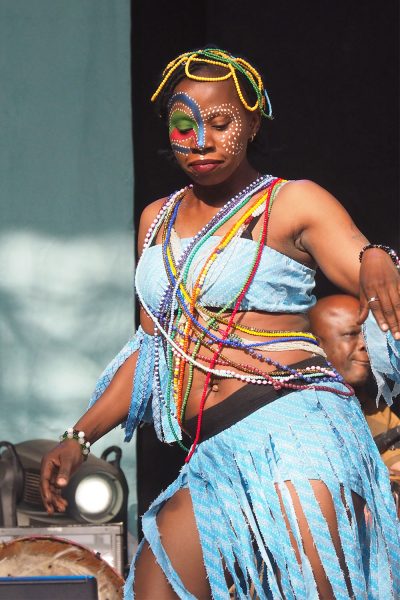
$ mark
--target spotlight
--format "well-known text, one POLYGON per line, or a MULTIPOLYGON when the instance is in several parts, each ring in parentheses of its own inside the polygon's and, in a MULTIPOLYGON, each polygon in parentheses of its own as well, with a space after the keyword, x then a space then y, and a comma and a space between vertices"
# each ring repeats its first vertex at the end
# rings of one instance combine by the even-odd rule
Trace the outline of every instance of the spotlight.
POLYGON ((0 457, 0 483, 11 482, 8 486, 0 485, 0 527, 10 527, 17 525, 21 527, 64 527, 80 524, 95 526, 117 523, 123 523, 123 564, 127 562, 127 520, 128 486, 125 476, 120 467, 122 452, 118 446, 112 446, 106 449, 99 458, 91 454, 76 472, 72 474, 68 484, 61 494, 68 502, 67 512, 48 515, 44 509, 40 492, 40 470, 42 457, 56 445, 55 441, 39 439, 25 441, 15 445, 3 441, 4 450, 0 457), (13 513, 16 517, 4 518, 5 514, 11 514, 9 507, 12 498, 13 513), (13 493, 6 491, 12 488, 13 493), (17 472, 11 477, 13 470, 17 472))
POLYGON ((13 445, 3 440, 0 444, 0 526, 5 527, 11 527, 17 524, 16 504, 21 498, 23 486, 23 468, 21 464, 17 453, 13 445))
POLYGON ((25 441, 14 446, 17 455, 24 471, 24 482, 21 500, 17 503, 17 512, 20 518, 24 514, 29 517, 31 525, 40 525, 39 521, 47 523, 68 519, 80 523, 100 524, 118 521, 126 521, 128 493, 128 485, 124 474, 119 465, 122 452, 119 447, 113 446, 104 451, 101 458, 91 455, 71 477, 69 483, 63 491, 63 495, 68 502, 67 512, 63 515, 57 514, 49 516, 44 510, 40 493, 40 467, 42 456, 55 446, 55 441, 38 439, 25 441), (115 454, 114 460, 107 460, 111 453, 115 454))
POLYGON ((116 520, 123 506, 125 496, 123 487, 120 482, 112 473, 100 470, 96 473, 90 472, 86 474, 82 474, 80 479, 75 478, 66 489, 65 496, 69 503, 69 514, 74 517, 77 521, 97 524, 104 523, 116 520))
POLYGON ((79 483, 75 491, 75 502, 82 515, 89 518, 102 518, 109 510, 113 503, 113 490, 108 480, 100 475, 87 477, 79 483))

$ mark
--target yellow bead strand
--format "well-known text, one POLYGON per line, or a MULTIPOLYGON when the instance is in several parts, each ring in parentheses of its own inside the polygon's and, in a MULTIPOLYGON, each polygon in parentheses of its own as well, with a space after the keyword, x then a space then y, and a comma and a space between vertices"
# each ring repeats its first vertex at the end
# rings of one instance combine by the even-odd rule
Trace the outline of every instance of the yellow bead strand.
POLYGON ((221 67, 227 68, 227 64, 209 59, 199 58, 195 55, 194 56, 189 57, 186 63, 185 68, 185 73, 187 77, 191 79, 196 81, 211 82, 215 82, 224 81, 230 78, 232 75, 231 71, 224 76, 210 77, 198 76, 190 72, 189 68, 192 61, 194 60, 199 63, 203 63, 210 64, 221 67))
POLYGON ((272 118, 271 110, 269 105, 270 114, 266 114, 264 111, 266 104, 264 94, 266 94, 262 79, 257 70, 249 63, 245 60, 239 57, 234 57, 222 50, 216 49, 207 49, 197 51, 184 53, 169 62, 163 72, 162 80, 151 98, 152 103, 156 100, 171 76, 180 65, 185 64, 185 73, 186 77, 195 81, 208 82, 216 82, 225 81, 232 77, 234 81, 235 87, 239 98, 246 110, 253 112, 258 109, 266 116, 272 118), (212 65, 224 68, 228 71, 226 75, 216 76, 217 77, 196 75, 190 72, 190 67, 193 62, 212 65), (237 71, 243 73, 249 80, 255 91, 258 90, 258 97, 256 103, 252 106, 249 105, 244 96, 237 75, 237 71), (210 58, 210 55, 214 55, 217 59, 210 58))

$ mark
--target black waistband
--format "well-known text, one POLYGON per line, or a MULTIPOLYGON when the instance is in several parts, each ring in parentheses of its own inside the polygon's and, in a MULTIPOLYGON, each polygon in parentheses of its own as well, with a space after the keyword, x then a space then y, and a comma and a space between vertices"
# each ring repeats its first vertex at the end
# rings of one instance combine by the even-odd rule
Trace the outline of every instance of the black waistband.
MULTIPOLYGON (((234 392, 221 402, 205 410, 202 417, 201 436, 200 441, 204 441, 228 428, 262 407, 294 391, 293 389, 287 388, 282 388, 277 390, 271 385, 263 385, 247 384, 234 392)), ((318 366, 327 367, 326 360, 320 356, 316 356, 293 364, 289 367, 296 369, 304 368, 308 366, 318 366)), ((185 421, 184 425, 184 429, 189 435, 191 439, 194 439, 197 427, 197 415, 185 421)), ((292 380, 291 383, 305 384, 303 380, 292 380)))

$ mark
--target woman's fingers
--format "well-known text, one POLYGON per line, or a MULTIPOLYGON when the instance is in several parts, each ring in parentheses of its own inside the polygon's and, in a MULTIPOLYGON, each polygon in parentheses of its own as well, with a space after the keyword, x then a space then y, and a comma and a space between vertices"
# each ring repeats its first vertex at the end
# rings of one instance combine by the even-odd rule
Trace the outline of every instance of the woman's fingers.
POLYGON ((397 336, 400 330, 399 325, 397 318, 397 314, 392 301, 391 294, 387 291, 379 297, 377 301, 370 302, 370 306, 374 312, 374 315, 378 315, 379 320, 377 319, 379 323, 382 323, 381 328, 385 331, 390 330, 393 336, 397 338, 397 336))
POLYGON ((395 286, 389 290, 389 294, 392 306, 393 318, 396 322, 393 328, 390 329, 395 339, 400 340, 400 299, 399 286, 395 286))
POLYGON ((52 505, 57 512, 65 512, 68 503, 67 502, 61 495, 62 490, 59 487, 51 486, 51 499, 52 505))
POLYGON ((382 307, 381 301, 379 300, 379 296, 375 295, 377 296, 372 296, 367 300, 369 308, 373 313, 376 320, 381 329, 386 332, 389 328, 389 326, 383 312, 382 307))
MULTIPOLYGON (((373 293, 368 297, 367 302, 369 308, 373 313, 376 320, 381 329, 386 332, 390 330, 395 339, 400 339, 400 296, 396 287, 392 287, 381 291, 373 293)), ((364 305, 364 314, 365 312, 365 303, 364 305)))
POLYGON ((69 481, 71 473, 72 467, 72 461, 70 457, 61 455, 60 458, 60 464, 58 472, 56 479, 56 485, 61 488, 66 487, 69 481))
POLYGON ((62 451, 55 454, 51 453, 43 457, 41 469, 41 493, 44 506, 47 512, 51 515, 55 511, 64 512, 66 508, 67 504, 66 500, 61 496, 61 490, 68 484, 72 467, 72 459, 68 456, 63 455, 62 451))
POLYGON ((369 305, 365 296, 365 294, 361 293, 360 296, 360 308, 359 313, 358 324, 360 325, 365 322, 369 312, 369 305))
POLYGON ((54 490, 54 478, 56 470, 58 470, 58 465, 55 464, 53 459, 51 459, 46 456, 42 458, 41 472, 40 487, 43 503, 46 510, 50 514, 54 512, 53 500, 54 490))
POLYGON ((392 258, 380 249, 370 249, 365 254, 362 260, 360 274, 360 299, 361 303, 360 322, 366 315, 366 302, 381 329, 386 332, 390 330, 395 339, 400 340, 400 282, 399 271, 393 263, 392 258))

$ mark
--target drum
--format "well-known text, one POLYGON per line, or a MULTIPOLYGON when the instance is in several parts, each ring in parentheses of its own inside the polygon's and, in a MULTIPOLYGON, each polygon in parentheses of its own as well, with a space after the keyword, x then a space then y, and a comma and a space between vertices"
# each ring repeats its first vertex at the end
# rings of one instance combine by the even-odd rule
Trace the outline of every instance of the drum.
POLYGON ((69 540, 48 536, 34 536, 30 537, 17 538, 0 545, 0 577, 48 576, 69 575, 91 575, 97 578, 98 594, 99 600, 122 600, 124 579, 108 563, 90 549, 69 540))

